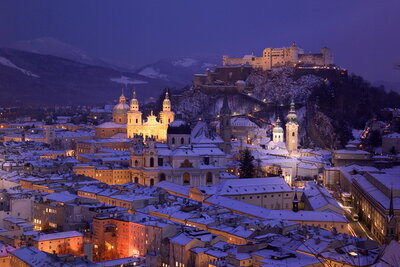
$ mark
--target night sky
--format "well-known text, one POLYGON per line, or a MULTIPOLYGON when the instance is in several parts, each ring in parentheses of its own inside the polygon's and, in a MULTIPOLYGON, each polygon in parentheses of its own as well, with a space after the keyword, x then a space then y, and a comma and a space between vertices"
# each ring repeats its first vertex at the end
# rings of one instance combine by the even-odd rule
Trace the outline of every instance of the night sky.
POLYGON ((53 37, 84 50, 93 56, 113 62, 139 66, 163 58, 178 56, 196 57, 229 55, 240 56, 253 52, 260 55, 263 48, 289 46, 294 41, 307 52, 311 51, 316 52, 323 46, 331 47, 337 64, 365 77, 372 82, 383 80, 400 83, 400 70, 395 69, 395 63, 400 64, 400 0, 378 0, 292 1, 258 1, 212 0, 208 1, 176 0, 145 1, 129 0, 125 1, 79 0, 56 1, 52 0, 36 1, 1 0, 0 5, 0 46, 10 46, 17 41, 45 37, 53 37))

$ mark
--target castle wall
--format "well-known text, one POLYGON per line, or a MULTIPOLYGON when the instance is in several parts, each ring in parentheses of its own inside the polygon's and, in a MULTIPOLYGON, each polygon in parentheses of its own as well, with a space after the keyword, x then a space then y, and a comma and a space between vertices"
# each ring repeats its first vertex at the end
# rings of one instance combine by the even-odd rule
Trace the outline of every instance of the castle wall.
POLYGON ((231 58, 228 56, 223 56, 223 66, 238 65, 242 65, 247 64, 253 67, 265 70, 269 70, 275 67, 286 66, 293 66, 297 64, 301 61, 305 64, 315 65, 320 66, 324 66, 333 64, 333 57, 330 49, 325 47, 320 49, 320 53, 310 54, 305 54, 303 49, 302 49, 294 45, 290 47, 278 48, 267 48, 263 50, 262 57, 248 56, 241 58, 231 58))

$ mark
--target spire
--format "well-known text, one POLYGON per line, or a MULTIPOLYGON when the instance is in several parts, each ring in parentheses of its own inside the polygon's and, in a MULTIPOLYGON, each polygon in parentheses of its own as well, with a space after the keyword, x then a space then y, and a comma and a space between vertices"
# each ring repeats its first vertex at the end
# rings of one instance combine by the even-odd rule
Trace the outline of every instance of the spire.
POLYGON ((276 125, 277 127, 281 126, 281 121, 279 117, 279 115, 276 121, 276 125))
POLYGON ((231 114, 231 111, 229 107, 227 95, 224 95, 223 103, 222 107, 220 111, 220 114, 229 115, 231 114))
POLYGON ((292 99, 291 103, 290 104, 290 108, 289 112, 287 116, 287 119, 288 123, 296 123, 297 121, 297 117, 296 113, 294 100, 292 99))
POLYGON ((391 188, 390 202, 389 209, 389 220, 394 217, 394 213, 393 200, 393 189, 391 188))
POLYGON ((119 98, 119 103, 122 104, 126 104, 126 100, 127 101, 125 96, 124 95, 124 89, 122 88, 121 92, 121 96, 119 98))
POLYGON ((130 110, 133 111, 139 111, 139 103, 137 99, 136 92, 136 91, 137 90, 133 89, 132 99, 130 101, 130 110))
POLYGON ((169 99, 169 96, 168 89, 166 89, 165 98, 165 99, 169 99))
POLYGON ((136 91, 134 87, 133 92, 132 99, 136 99, 137 98, 136 95, 136 91))

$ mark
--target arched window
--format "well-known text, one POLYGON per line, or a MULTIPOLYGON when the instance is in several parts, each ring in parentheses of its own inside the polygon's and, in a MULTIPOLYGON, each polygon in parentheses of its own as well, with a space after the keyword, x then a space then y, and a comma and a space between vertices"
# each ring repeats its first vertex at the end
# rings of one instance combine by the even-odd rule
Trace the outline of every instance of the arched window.
POLYGON ((190 174, 186 172, 186 173, 183 174, 183 184, 185 185, 189 185, 190 183, 190 174))
POLYGON ((211 172, 208 172, 206 176, 206 183, 213 183, 213 176, 211 172))
POLYGON ((154 159, 152 156, 150 159, 150 167, 154 167, 154 159))
POLYGON ((175 138, 173 136, 172 140, 172 144, 175 144, 175 138))
POLYGON ((137 177, 134 178, 134 183, 139 183, 139 178, 137 177))
POLYGON ((136 167, 138 167, 139 163, 138 160, 135 160, 134 165, 136 167))
POLYGON ((181 140, 181 144, 184 144, 184 138, 182 136, 181 140))
POLYGON ((138 119, 136 119, 136 123, 138 123, 138 119))
POLYGON ((295 132, 293 132, 292 134, 293 138, 295 136, 295 132))
POLYGON ((150 186, 154 186, 154 179, 152 177, 150 180, 150 186))
POLYGON ((164 173, 160 173, 159 176, 159 180, 160 182, 166 180, 166 175, 164 173))

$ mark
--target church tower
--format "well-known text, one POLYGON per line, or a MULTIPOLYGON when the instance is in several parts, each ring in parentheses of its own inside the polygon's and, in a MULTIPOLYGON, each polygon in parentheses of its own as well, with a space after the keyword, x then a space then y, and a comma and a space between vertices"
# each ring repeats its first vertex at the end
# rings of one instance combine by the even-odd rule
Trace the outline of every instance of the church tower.
POLYGON ((397 223, 397 219, 395 216, 393 202, 393 189, 391 189, 390 194, 391 192, 390 198, 389 209, 389 213, 387 219, 387 223, 385 240, 386 244, 389 244, 391 240, 397 240, 397 234, 398 236, 396 229, 397 223))
POLYGON ((160 113, 160 121, 163 125, 167 125, 172 122, 174 121, 174 112, 171 111, 171 100, 170 102, 168 91, 166 91, 165 96, 165 100, 164 98, 162 106, 162 110, 160 113))
POLYGON ((286 131, 286 145, 288 152, 297 151, 298 145, 298 128, 299 126, 297 122, 297 117, 295 109, 295 105, 293 101, 293 99, 290 105, 290 110, 287 116, 286 131))
POLYGON ((130 102, 130 110, 128 111, 128 115, 127 130, 127 134, 128 138, 133 138, 137 132, 139 127, 137 127, 142 125, 142 112, 139 111, 139 103, 136 96, 136 92, 134 89, 133 93, 132 98, 130 102))
POLYGON ((226 95, 225 94, 222 107, 220 111, 220 115, 219 119, 220 123, 220 134, 224 142, 222 150, 229 155, 231 151, 231 139, 232 135, 231 118, 231 111, 228 104, 228 100, 226 95))
POLYGON ((282 127, 281 126, 281 121, 278 116, 277 122, 276 120, 276 125, 273 129, 272 138, 273 142, 276 143, 283 142, 284 132, 282 127))

